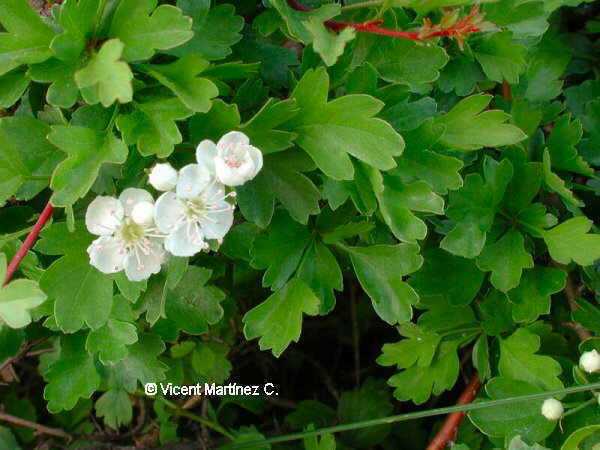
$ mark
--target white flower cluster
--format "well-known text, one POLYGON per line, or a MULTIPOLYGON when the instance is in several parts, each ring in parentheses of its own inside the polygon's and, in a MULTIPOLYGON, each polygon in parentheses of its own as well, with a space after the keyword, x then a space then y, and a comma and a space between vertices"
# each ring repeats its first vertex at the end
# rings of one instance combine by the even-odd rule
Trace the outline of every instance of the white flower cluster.
POLYGON ((166 252, 183 257, 191 256, 209 247, 207 240, 216 240, 220 243, 232 226, 234 206, 226 200, 235 196, 235 190, 225 194, 225 186, 239 186, 255 177, 262 168, 263 162, 261 150, 251 146, 247 135, 235 131, 226 134, 217 143, 207 140, 201 141, 196 150, 196 164, 190 164, 177 171, 167 163, 156 165, 149 174, 149 183, 156 189, 164 192, 155 202, 151 194, 143 189, 126 188, 118 198, 100 196, 90 203, 86 213, 86 226, 91 233, 100 236, 88 248, 90 263, 103 273, 115 273, 124 269, 127 277, 133 281, 143 280, 160 271, 166 252))

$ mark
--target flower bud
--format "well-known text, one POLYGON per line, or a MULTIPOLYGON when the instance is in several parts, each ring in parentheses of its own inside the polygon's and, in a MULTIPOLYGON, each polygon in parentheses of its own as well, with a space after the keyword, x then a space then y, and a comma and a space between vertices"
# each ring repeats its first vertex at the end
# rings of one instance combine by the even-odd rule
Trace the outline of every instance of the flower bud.
POLYGON ((542 414, 546 419, 554 421, 559 419, 562 417, 564 410, 562 403, 555 399, 551 398, 545 400, 542 406, 541 410, 542 414))
POLYGON ((131 213, 131 218, 134 222, 138 224, 147 226, 153 223, 154 213, 154 206, 151 202, 143 201, 136 204, 133 209, 131 213))
POLYGON ((161 163, 154 166, 151 171, 149 175, 149 183, 156 189, 160 191, 168 191, 172 190, 176 187, 177 183, 178 175, 177 171, 168 163, 161 163))
POLYGON ((595 349, 590 351, 584 352, 581 356, 579 361, 579 365, 581 369, 588 373, 600 372, 600 353, 595 349))

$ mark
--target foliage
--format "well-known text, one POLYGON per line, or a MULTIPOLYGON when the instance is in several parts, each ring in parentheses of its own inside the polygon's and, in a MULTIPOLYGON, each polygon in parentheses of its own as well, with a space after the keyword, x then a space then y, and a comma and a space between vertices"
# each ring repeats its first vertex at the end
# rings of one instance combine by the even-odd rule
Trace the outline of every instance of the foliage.
POLYGON ((0 372, 0 448, 98 448, 103 445, 158 446, 174 442, 205 448, 234 448, 235 443, 256 449, 425 448, 442 419, 431 418, 308 435, 294 443, 269 444, 264 437, 370 420, 452 403, 476 372, 483 384, 475 403, 557 390, 566 411, 559 424, 541 415, 543 399, 473 409, 459 429, 453 449, 552 449, 596 448, 600 418, 597 393, 583 392, 563 398, 562 389, 600 381, 600 375, 577 365, 582 353, 600 349, 600 234, 598 230, 600 145, 599 2, 591 0, 397 0, 349 1, 69 0, 55 2, 0 1, 0 277, 0 372), (258 385, 273 395, 175 395, 169 388, 195 386, 258 385), (55 208, 51 222, 34 225, 47 201, 55 208), (25 256, 18 252, 29 232, 44 225, 38 241, 25 240, 25 256), (39 433, 18 425, 17 417, 33 422, 39 433), (7 264, 24 256, 15 275, 7 264))

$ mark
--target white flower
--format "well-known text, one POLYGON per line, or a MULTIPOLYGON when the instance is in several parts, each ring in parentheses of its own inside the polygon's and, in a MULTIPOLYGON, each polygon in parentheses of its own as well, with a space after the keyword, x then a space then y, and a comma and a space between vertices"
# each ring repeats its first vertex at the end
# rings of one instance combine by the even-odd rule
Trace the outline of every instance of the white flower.
POLYGON ((159 163, 154 166, 149 174, 149 183, 156 189, 160 191, 169 191, 174 189, 177 183, 178 174, 176 170, 168 163, 159 163))
POLYGON ((128 279, 134 281, 143 280, 160 271, 165 251, 162 245, 162 236, 156 233, 152 216, 154 205, 152 196, 145 190, 133 188, 128 188, 123 191, 118 199, 112 197, 102 196, 98 197, 88 206, 85 219, 87 228, 90 232, 99 236, 87 249, 91 264, 103 273, 115 273, 124 269, 128 279))
POLYGON ((167 235, 164 242, 165 248, 175 256, 191 256, 208 247, 205 239, 214 239, 221 240, 232 226, 234 206, 226 201, 227 197, 235 195, 235 192, 225 195, 224 186, 213 177, 205 166, 198 164, 191 164, 181 169, 175 192, 166 192, 157 199, 155 207, 155 222, 159 230, 167 235))
POLYGON ((589 373, 600 372, 600 355, 596 349, 590 351, 584 352, 581 356, 579 361, 579 365, 585 372, 589 373))
POLYGON ((212 141, 208 140, 201 141, 196 150, 196 156, 198 163, 207 167, 210 171, 215 173, 219 182, 227 186, 239 186, 254 178, 262 168, 263 164, 263 157, 260 150, 250 145, 249 138, 243 133, 237 131, 233 131, 226 134, 216 144, 212 141))
POLYGON ((546 419, 555 421, 561 418, 563 414, 564 410, 562 403, 555 399, 551 398, 545 400, 542 406, 541 411, 543 415, 546 419))

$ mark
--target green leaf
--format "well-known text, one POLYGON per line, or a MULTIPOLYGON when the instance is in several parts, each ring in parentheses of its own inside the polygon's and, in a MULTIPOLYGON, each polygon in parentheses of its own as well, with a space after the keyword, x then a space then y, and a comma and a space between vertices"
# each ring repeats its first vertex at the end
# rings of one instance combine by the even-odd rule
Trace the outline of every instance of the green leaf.
POLYGON ((334 435, 329 433, 322 433, 320 438, 316 435, 304 439, 304 446, 305 450, 336 450, 336 443, 334 435))
POLYGON ((271 349, 274 356, 279 357, 292 341, 297 343, 301 335, 303 313, 309 315, 316 315, 319 311, 319 300, 305 283, 298 278, 293 278, 285 285, 275 292, 262 303, 248 311, 243 318, 244 328, 244 334, 247 340, 251 340, 260 337, 259 344, 261 350, 271 349))
POLYGON ((3 0, 0 6, 0 22, 6 32, 0 33, 0 76, 23 64, 29 64, 42 62, 51 56, 50 43, 55 34, 50 28, 31 7, 28 3, 21 0, 3 0))
MULTIPOLYGON (((556 421, 547 420, 541 413, 541 409, 544 399, 489 407, 471 411, 468 415, 474 425, 487 435, 493 438, 503 438, 510 439, 515 436, 519 435, 523 438, 533 442, 542 440, 552 433, 556 425, 556 421)), ((494 400, 542 392, 540 388, 522 380, 515 380, 504 377, 497 377, 490 380, 486 385, 485 389, 489 399, 494 400)))
POLYGON ((384 176, 384 190, 378 197, 382 216, 396 238, 402 241, 413 243, 426 237, 428 231, 425 222, 415 215, 413 211, 437 214, 444 214, 444 199, 433 192, 430 186, 425 181, 416 181, 409 183, 403 183, 401 179, 396 177, 384 176))
POLYGON ((95 404, 96 415, 103 418, 105 424, 117 431, 121 425, 126 425, 130 423, 132 419, 132 404, 130 398, 124 390, 112 388, 107 391, 99 397, 95 404))
POLYGON ((552 167, 561 170, 569 171, 589 176, 593 175, 594 171, 577 152, 576 146, 581 139, 583 132, 581 121, 577 120, 571 121, 570 113, 562 116, 556 121, 548 139, 547 145, 551 157, 552 167))
POLYGON ((459 361, 457 353, 457 341, 443 341, 440 345, 433 360, 427 365, 413 365, 391 377, 388 381, 388 384, 395 388, 394 392, 394 396, 397 400, 402 401, 412 400, 416 404, 421 404, 428 400, 431 395, 438 395, 451 388, 455 384, 459 371, 459 361))
POLYGON ((0 121, 0 205, 8 197, 14 195, 21 199, 28 200, 35 196, 48 186, 51 173, 62 158, 54 146, 49 143, 46 137, 50 131, 50 127, 41 121, 29 116, 4 117, 0 121), (29 177, 40 177, 40 180, 28 180, 29 177))
POLYGON ((563 264, 568 264, 572 261, 582 266, 587 266, 593 264, 600 256, 600 235, 588 233, 592 226, 592 221, 582 215, 568 220, 543 233, 543 237, 547 245, 551 257, 556 261, 563 264))
POLYGON ((65 222, 56 222, 44 228, 39 237, 35 245, 35 250, 46 255, 61 255, 83 253, 89 246, 96 237, 90 234, 85 225, 84 221, 76 221, 75 228, 72 233, 68 229, 68 224, 65 222))
MULTIPOLYGON (((377 380, 369 377, 361 386, 351 391, 344 392, 340 397, 337 410, 339 419, 341 423, 351 423, 386 417, 391 414, 393 410, 389 390, 385 385, 382 380, 377 380)), ((391 430, 391 426, 388 424, 348 431, 340 435, 341 440, 351 446, 351 448, 372 448, 378 445, 387 437, 391 430)))
POLYGON ((551 450, 547 448, 540 445, 536 443, 531 446, 525 443, 520 436, 515 436, 510 442, 509 447, 508 445, 508 450, 551 450))
MULTIPOLYGON (((389 82, 407 84, 421 84, 433 82, 439 78, 439 70, 447 64, 449 58, 444 49, 436 45, 425 46, 408 39, 397 39, 386 37, 367 36, 363 34, 357 44, 357 48, 362 44, 364 48, 359 50, 367 53, 366 59, 377 71, 382 79, 389 82)), ((355 59, 359 57, 355 53, 355 59)), ((354 51, 359 55, 359 51, 354 51)))
POLYGON ((22 448, 18 443, 13 433, 9 428, 0 425, 0 447, 7 449, 16 450, 21 450, 22 448))
POLYGON ((569 435, 562 445, 561 450, 577 450, 583 448, 582 445, 586 446, 586 440, 591 437, 590 441, 594 441, 600 429, 600 425, 590 425, 581 428, 575 431, 569 435))
POLYGON ((98 353, 100 361, 106 365, 111 365, 125 358, 128 352, 127 347, 137 341, 137 331, 134 324, 113 318, 109 318, 105 325, 95 330, 90 331, 86 343, 86 350, 91 354, 98 353))
POLYGON ((453 91, 459 96, 466 96, 472 94, 477 84, 485 80, 485 76, 480 67, 473 59, 461 53, 453 56, 443 69, 437 83, 438 87, 445 93, 449 93, 453 91))
POLYGON ((321 242, 316 241, 306 250, 298 271, 298 277, 306 283, 319 298, 321 302, 320 309, 320 314, 327 314, 334 308, 336 300, 334 290, 343 291, 343 279, 341 270, 335 257, 329 249, 321 242))
POLYGON ((416 129, 403 134, 406 143, 406 147, 402 157, 396 159, 398 166, 389 173, 402 177, 405 181, 424 180, 439 194, 446 194, 449 189, 454 190, 460 188, 464 183, 458 171, 463 167, 463 162, 456 158, 438 153, 431 150, 444 132, 444 126, 435 125, 432 119, 426 121, 416 129))
POLYGON ((161 339, 153 335, 141 335, 138 342, 129 347, 129 352, 126 358, 119 362, 114 366, 113 373, 119 385, 129 392, 134 393, 137 389, 138 380, 141 384, 150 383, 157 383, 164 379, 168 366, 156 358, 165 351, 165 346, 161 339))
POLYGON ((270 4, 277 10, 284 20, 287 26, 287 30, 288 34, 307 45, 312 43, 313 35, 307 27, 311 19, 315 21, 323 22, 340 14, 341 9, 339 4, 326 4, 309 11, 299 11, 293 8, 284 0, 270 0, 270 4))
POLYGON ((140 154, 144 156, 155 155, 160 158, 165 158, 172 153, 175 145, 181 143, 183 138, 175 122, 188 118, 192 113, 179 99, 159 96, 155 96, 142 103, 135 103, 136 108, 132 113, 119 116, 116 121, 117 126, 122 134, 125 141, 128 145, 136 145, 140 154))
POLYGON ((395 165, 393 157, 401 154, 405 144, 400 135, 396 133, 389 124, 373 117, 383 106, 382 102, 366 95, 348 95, 328 102, 329 78, 324 68, 307 71, 292 93, 300 109, 298 116, 287 123, 288 127, 298 134, 297 144, 306 151, 325 174, 335 179, 353 179, 354 171, 349 154, 381 170, 392 169, 395 165))
POLYGON ((560 364, 549 356, 542 356, 536 354, 540 347, 540 337, 524 328, 520 328, 510 336, 505 339, 500 339, 500 359, 498 365, 498 369, 501 376, 525 382, 542 390, 556 390, 561 389, 563 385, 559 378, 559 376, 562 370, 560 364))
POLYGON ((242 37, 240 33, 244 25, 244 18, 235 15, 235 8, 229 4, 223 4, 211 6, 211 0, 177 0, 177 6, 185 14, 193 18, 192 28, 195 35, 187 43, 167 52, 176 56, 184 56, 189 53, 196 53, 210 61, 223 59, 231 54, 231 47, 239 41, 242 37))
POLYGON ((194 370, 201 378, 197 382, 204 383, 214 383, 221 384, 229 378, 232 366, 227 357, 230 350, 228 346, 214 342, 209 342, 201 345, 195 350, 192 356, 192 366, 194 370))
MULTIPOLYGON (((40 290, 37 282, 32 280, 21 279, 14 280, 0 288, 0 325, 2 322, 12 328, 22 328, 28 325, 32 320, 30 310, 42 304, 46 299, 46 295, 40 290)), ((0 279, 4 280, 7 267, 7 259, 5 253, 0 253, 0 279)))
MULTIPOLYGON (((436 114, 437 105, 434 99, 430 97, 424 97, 413 102, 406 100, 401 101, 390 107, 385 108, 378 116, 387 121, 398 131, 405 131, 412 130, 419 127, 425 121, 436 114)), ((404 157, 407 156, 405 152, 404 157)))
POLYGON ((267 233, 256 237, 253 244, 251 266, 257 269, 266 269, 262 281, 263 286, 269 287, 273 290, 277 290, 286 284, 296 270, 304 253, 305 248, 309 245, 311 237, 309 230, 291 219, 286 213, 278 211, 273 218, 267 233))
POLYGON ((200 334, 208 331, 208 326, 216 323, 223 317, 223 310, 220 304, 226 296, 220 289, 213 286, 206 286, 207 281, 211 278, 212 270, 190 265, 181 280, 176 287, 167 293, 165 305, 166 317, 176 323, 178 328, 190 334, 200 334))
POLYGON ((192 22, 191 18, 183 15, 180 9, 167 4, 156 7, 157 0, 121 0, 113 16, 109 33, 111 37, 115 37, 121 40, 125 45, 122 58, 126 61, 137 61, 151 58, 157 50, 166 50, 180 45, 191 39, 195 33, 191 30, 192 22))
POLYGON ((548 13, 545 7, 545 1, 532 1, 522 2, 519 0, 501 0, 484 6, 485 19, 496 25, 507 29, 513 32, 515 39, 523 39, 529 37, 541 36, 548 29, 548 13))
POLYGON ((531 322, 537 319, 539 315, 550 313, 551 300, 550 296, 564 289, 566 282, 566 272, 560 269, 545 267, 537 267, 533 269, 525 271, 519 285, 507 293, 509 299, 513 305, 512 311, 514 322, 531 322))
POLYGON ((524 72, 526 68, 526 57, 527 51, 525 47, 513 42, 513 34, 509 31, 484 35, 483 39, 474 47, 474 55, 481 65, 486 76, 490 79, 499 83, 505 80, 511 84, 518 83, 520 74, 524 72))
POLYGON ((382 353, 377 359, 377 363, 383 366, 391 366, 395 365, 398 369, 406 369, 416 364, 420 367, 426 367, 430 366, 440 342, 441 338, 437 333, 427 332, 415 325, 409 322, 399 327, 400 334, 406 338, 394 343, 383 344, 382 353))
POLYGON ((16 70, 4 75, 0 79, 0 108, 9 108, 15 104, 21 97, 29 85, 31 80, 23 70, 16 70))
POLYGON ((47 409, 54 414, 64 410, 70 410, 74 408, 80 398, 90 398, 100 385, 100 376, 95 366, 93 357, 86 352, 84 346, 85 334, 80 333, 73 335, 60 337, 60 352, 44 374, 47 384, 44 390, 44 399, 48 401, 47 409))
POLYGON ((545 186, 549 191, 557 193, 565 202, 573 206, 584 206, 584 204, 574 196, 571 190, 567 188, 564 181, 559 176, 552 172, 551 167, 551 160, 549 151, 546 149, 543 154, 543 181, 545 186))
POLYGON ((294 99, 289 99, 280 101, 270 98, 256 114, 247 122, 240 126, 240 130, 247 134, 254 146, 258 147, 265 154, 281 151, 291 147, 297 136, 296 134, 277 129, 278 126, 295 117, 299 110, 294 99))
POLYGON ((75 73, 75 80, 82 91, 83 97, 88 104, 96 104, 100 102, 105 108, 117 101, 121 103, 127 103, 132 100, 133 92, 132 83, 133 75, 128 64, 120 60, 125 45, 119 39, 110 39, 103 44, 98 53, 94 54, 85 67, 75 73))
POLYGON ((63 32, 54 38, 51 44, 52 49, 57 57, 64 61, 74 61, 78 59, 85 48, 87 41, 95 31, 96 25, 103 13, 101 9, 102 4, 96 0, 71 0, 63 2, 59 8, 58 6, 57 20, 63 28, 63 32))
POLYGON ((446 114, 437 118, 435 123, 447 127, 439 142, 451 149, 462 151, 470 151, 485 147, 500 147, 514 144, 523 140, 527 137, 518 127, 506 123, 511 116, 500 110, 491 110, 483 111, 492 99, 492 95, 476 94, 461 100, 446 114))
POLYGON ((574 321, 580 324, 585 328, 598 334, 600 334, 600 308, 597 307, 581 298, 577 298, 576 303, 579 309, 572 312, 572 316, 574 321))
POLYGON ((523 269, 528 268, 533 268, 534 264, 533 259, 529 253, 525 250, 523 235, 518 231, 511 229, 493 244, 488 242, 477 259, 477 266, 483 271, 492 271, 490 280, 496 289, 505 292, 519 285, 523 269))
POLYGON ((74 253, 63 257, 51 264, 40 280, 41 289, 54 301, 54 316, 57 324, 63 332, 72 333, 81 329, 85 324, 93 329, 97 329, 104 325, 108 319, 113 301, 113 280, 101 273, 89 264, 89 259, 87 253, 74 253))
POLYGON ((80 126, 53 126, 48 138, 50 142, 68 154, 67 158, 57 166, 52 178, 51 185, 54 192, 52 202, 54 206, 67 206, 72 204, 87 193, 94 183, 103 164, 108 163, 121 164, 125 162, 128 152, 127 146, 110 131, 98 131, 91 128, 80 126))
POLYGON ((336 412, 329 406, 316 400, 304 400, 299 402, 296 409, 286 416, 285 421, 292 430, 302 430, 312 424, 318 427, 324 427, 336 420, 336 412))
POLYGON ((419 306, 430 306, 440 304, 456 306, 468 305, 478 293, 485 275, 475 266, 474 261, 453 255, 439 248, 427 249, 423 254, 424 262, 420 270, 411 275, 410 282, 419 295, 419 306), (440 277, 441 272, 444 276, 440 277))
POLYGON ((402 280, 402 276, 412 273, 419 269, 423 262, 423 257, 419 253, 419 246, 412 244, 400 244, 396 245, 378 245, 367 247, 344 247, 349 254, 357 277, 362 287, 372 300, 373 306, 378 315, 390 325, 409 321, 412 316, 412 305, 418 301, 418 295, 410 285, 402 280))
POLYGON ((512 176, 513 172, 511 163, 506 159, 499 163, 486 156, 484 160, 484 173, 485 179, 478 174, 469 174, 465 179, 465 184, 460 190, 451 192, 449 196, 449 205, 445 214, 455 222, 454 226, 441 242, 440 247, 456 255, 471 258, 478 256, 481 252, 485 244, 487 232, 491 229, 497 209, 503 197, 506 188, 512 176))
POLYGON ((80 67, 80 61, 71 61, 65 62, 55 58, 51 58, 42 63, 31 65, 28 74, 34 81, 44 83, 51 83, 46 94, 46 100, 51 105, 63 108, 69 108, 73 106, 79 98, 79 89, 75 80, 75 73, 80 67))
POLYGON ((322 20, 312 16, 308 21, 303 22, 304 27, 312 36, 312 44, 315 51, 320 55, 327 66, 333 66, 339 58, 344 52, 345 47, 347 43, 355 38, 355 31, 351 28, 346 28, 338 33, 333 33, 326 28, 322 20))
POLYGON ((170 64, 162 65, 151 65, 143 66, 148 73, 162 84, 171 90, 183 103, 187 107, 196 112, 206 113, 211 107, 211 99, 217 96, 219 92, 214 83, 208 79, 197 76, 208 68, 209 64, 206 60, 194 54, 189 54, 170 64))
POLYGON ((473 364, 479 376, 483 381, 491 377, 491 373, 490 358, 488 340, 486 335, 482 334, 477 340, 473 347, 472 356, 473 364))

